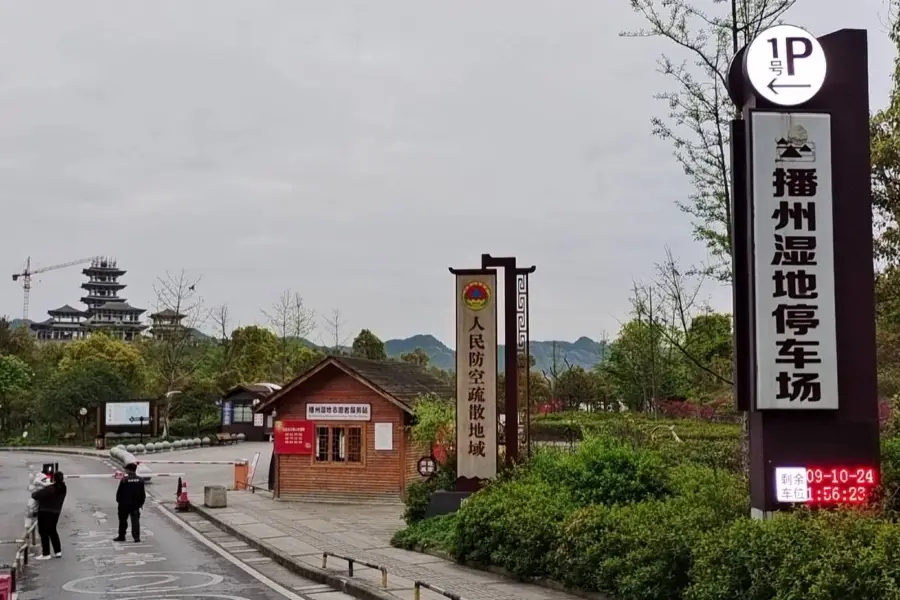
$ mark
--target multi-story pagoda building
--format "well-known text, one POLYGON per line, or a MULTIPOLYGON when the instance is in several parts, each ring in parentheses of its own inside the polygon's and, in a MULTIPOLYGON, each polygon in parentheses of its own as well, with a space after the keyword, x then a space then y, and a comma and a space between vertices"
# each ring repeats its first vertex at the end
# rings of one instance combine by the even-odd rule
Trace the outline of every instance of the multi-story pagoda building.
POLYGON ((152 337, 156 339, 162 339, 171 338, 183 331, 184 326, 181 322, 187 315, 180 314, 174 310, 167 308, 149 315, 151 326, 149 332, 152 337))
POLYGON ((126 341, 133 341, 146 327, 139 318, 146 310, 130 306, 124 297, 118 295, 127 286, 118 280, 127 272, 119 267, 114 259, 104 258, 96 258, 82 272, 89 279, 80 286, 86 291, 81 300, 88 308, 83 312, 66 305, 53 311, 49 311, 50 319, 40 323, 32 323, 31 327, 41 340, 70 340, 85 337, 95 331, 104 331, 126 341))
POLYGON ((85 312, 66 304, 59 308, 48 311, 50 318, 43 322, 31 324, 31 329, 35 332, 40 340, 69 341, 85 337, 88 332, 84 325, 85 312))

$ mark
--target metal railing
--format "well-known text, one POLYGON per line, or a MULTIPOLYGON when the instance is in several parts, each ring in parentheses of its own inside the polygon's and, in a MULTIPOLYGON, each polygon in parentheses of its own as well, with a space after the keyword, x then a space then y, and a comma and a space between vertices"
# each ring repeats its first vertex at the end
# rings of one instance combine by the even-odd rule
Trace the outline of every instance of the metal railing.
POLYGON ((348 564, 348 573, 350 577, 354 577, 354 564, 357 563, 366 567, 377 570, 381 573, 381 588, 387 588, 387 568, 383 566, 342 555, 330 552, 323 552, 322 557, 322 570, 327 569, 327 560, 328 556, 346 561, 348 564))
POLYGON ((444 590, 441 588, 425 582, 419 581, 414 581, 414 600, 421 600, 421 589, 427 589, 452 600, 465 600, 457 594, 444 590))
POLYGON ((36 535, 36 520, 31 520, 31 522, 26 528, 23 538, 14 540, 1 540, 0 544, 18 544, 13 564, 0 564, 0 569, 9 570, 13 592, 17 591, 17 583, 26 566, 29 564, 29 556, 30 546, 37 544, 36 535))

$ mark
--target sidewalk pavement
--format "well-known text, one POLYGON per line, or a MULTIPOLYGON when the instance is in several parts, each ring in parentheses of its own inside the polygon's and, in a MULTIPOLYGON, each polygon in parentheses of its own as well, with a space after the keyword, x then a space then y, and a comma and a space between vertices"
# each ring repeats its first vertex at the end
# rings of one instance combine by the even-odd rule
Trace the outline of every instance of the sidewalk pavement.
MULTIPOLYGON (((392 547, 389 541, 394 532, 403 527, 401 505, 370 504, 292 503, 276 501, 267 494, 228 491, 228 508, 216 509, 205 508, 200 501, 195 510, 214 523, 286 566, 292 563, 299 573, 309 578, 339 586, 356 597, 386 600, 412 600, 415 580, 437 586, 466 600, 574 600, 580 596, 519 581, 500 575, 472 569, 442 558, 392 547), (326 551, 387 567, 388 590, 380 588, 381 576, 379 571, 356 564, 353 577, 349 579, 346 561, 329 557, 327 571, 322 570, 322 554, 326 551)), ((446 597, 427 590, 422 590, 422 600, 440 599, 446 597)))

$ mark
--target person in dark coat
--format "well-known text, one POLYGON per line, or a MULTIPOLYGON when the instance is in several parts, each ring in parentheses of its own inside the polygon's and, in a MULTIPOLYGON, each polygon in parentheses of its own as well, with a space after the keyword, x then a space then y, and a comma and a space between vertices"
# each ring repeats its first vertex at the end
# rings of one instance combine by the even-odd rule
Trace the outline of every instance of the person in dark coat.
POLYGON ((132 538, 136 542, 140 542, 140 512, 145 502, 146 498, 144 481, 136 473, 137 464, 127 464, 125 476, 120 482, 117 492, 116 499, 118 506, 118 519, 119 523, 118 536, 114 541, 122 542, 126 541, 126 535, 130 518, 132 538))
POLYGON ((57 529, 58 523, 67 492, 67 488, 64 482, 64 474, 58 471, 53 474, 53 483, 33 492, 32 497, 37 502, 37 528, 41 540, 42 554, 37 560, 46 560, 51 558, 51 545, 54 555, 58 558, 62 557, 61 542, 57 529))

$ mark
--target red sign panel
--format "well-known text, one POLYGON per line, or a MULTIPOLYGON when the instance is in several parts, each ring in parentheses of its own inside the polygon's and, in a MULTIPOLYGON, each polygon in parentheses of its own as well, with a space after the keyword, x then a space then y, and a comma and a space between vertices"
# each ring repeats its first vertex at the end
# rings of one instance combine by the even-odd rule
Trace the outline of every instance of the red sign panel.
POLYGON ((315 424, 311 421, 295 419, 277 420, 274 425, 274 447, 276 454, 297 455, 311 455, 313 451, 313 445, 315 429, 315 424))

